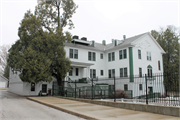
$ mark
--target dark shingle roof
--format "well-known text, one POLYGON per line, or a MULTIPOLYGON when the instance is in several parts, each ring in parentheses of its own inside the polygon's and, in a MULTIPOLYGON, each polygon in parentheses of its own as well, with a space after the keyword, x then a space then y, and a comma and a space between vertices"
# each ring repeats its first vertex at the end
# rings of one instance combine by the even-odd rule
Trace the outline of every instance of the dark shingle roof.
MULTIPOLYGON (((128 45, 129 45, 134 41, 146 34, 147 34, 149 33, 144 33, 142 34, 128 38, 124 40, 119 40, 122 42, 117 45, 117 46, 122 47, 128 45)), ((105 45, 99 43, 95 43, 95 48, 99 50, 107 50, 111 49, 115 47, 113 44, 114 43, 112 43, 105 45)))
POLYGON ((118 46, 114 46, 113 43, 111 43, 104 45, 100 43, 96 43, 95 41, 95 47, 88 46, 84 46, 76 44, 75 45, 72 43, 67 43, 64 45, 71 46, 73 45, 75 47, 85 47, 87 49, 95 50, 102 51, 109 50, 114 48, 117 47, 117 48, 122 47, 129 45, 132 45, 130 44, 139 38, 146 34, 148 34, 148 32, 135 36, 128 38, 127 38, 124 40, 117 40, 120 41, 116 43, 120 43, 116 45, 118 46))

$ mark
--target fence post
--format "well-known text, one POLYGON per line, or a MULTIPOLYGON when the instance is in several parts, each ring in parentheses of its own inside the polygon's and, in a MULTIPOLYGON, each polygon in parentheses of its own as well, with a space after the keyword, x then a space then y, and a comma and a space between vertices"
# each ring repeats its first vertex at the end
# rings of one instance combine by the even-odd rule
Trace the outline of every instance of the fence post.
POLYGON ((75 81, 75 99, 76 97, 76 79, 75 81))
POLYGON ((80 88, 79 90, 79 99, 80 97, 80 88))
POLYGON ((91 90, 92 94, 92 101, 93 99, 93 77, 92 80, 92 92, 91 90))
POLYGON ((116 102, 116 94, 115 81, 115 76, 114 78, 114 102, 116 102))
POLYGON ((66 98, 67 96, 67 89, 66 91, 66 98))
POLYGON ((52 90, 52 96, 54 96, 54 83, 53 81, 52 90))
POLYGON ((146 83, 145 81, 146 85, 146 104, 148 104, 148 95, 147 91, 148 93, 147 86, 147 75, 145 73, 145 79, 146 83))

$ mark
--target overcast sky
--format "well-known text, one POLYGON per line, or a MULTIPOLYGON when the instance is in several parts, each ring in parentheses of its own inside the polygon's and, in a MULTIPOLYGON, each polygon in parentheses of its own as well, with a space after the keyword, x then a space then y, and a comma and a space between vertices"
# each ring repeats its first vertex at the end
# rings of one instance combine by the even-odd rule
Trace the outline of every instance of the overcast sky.
MULTIPOLYGON (((123 35, 126 35, 127 38, 130 37, 153 30, 159 30, 160 27, 165 27, 168 25, 173 25, 179 28, 180 24, 180 0, 144 0, 140 1, 134 0, 74 0, 77 5, 79 6, 76 12, 73 16, 73 20, 75 27, 75 29, 69 31, 74 35, 78 35, 81 39, 81 37, 87 37, 88 40, 94 40, 97 42, 102 43, 102 40, 106 40, 106 43, 110 43, 112 39, 123 39, 123 35)), ((18 34, 17 36, 19 24, 23 18, 25 12, 29 9, 33 12, 37 4, 37 0, 0 0, 0 45, 7 44, 13 45, 15 41, 19 39, 18 34)))

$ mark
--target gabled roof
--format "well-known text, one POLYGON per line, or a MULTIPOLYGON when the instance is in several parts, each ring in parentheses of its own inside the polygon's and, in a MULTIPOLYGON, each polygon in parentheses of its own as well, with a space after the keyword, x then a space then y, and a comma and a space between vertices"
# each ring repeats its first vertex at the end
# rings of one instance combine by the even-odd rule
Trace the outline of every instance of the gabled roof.
POLYGON ((100 43, 96 43, 95 41, 95 45, 94 47, 90 46, 76 45, 75 45, 72 43, 66 43, 67 46, 72 46, 79 47, 87 49, 102 51, 111 50, 118 48, 117 49, 129 46, 133 46, 133 45, 132 43, 136 41, 145 35, 150 35, 150 36, 161 50, 162 50, 162 53, 166 53, 164 51, 154 38, 151 36, 149 32, 145 32, 147 33, 144 33, 128 38, 122 40, 118 40, 117 42, 117 46, 113 46, 115 45, 112 43, 111 43, 104 45, 100 43))
POLYGON ((112 43, 105 45, 99 43, 95 43, 95 47, 96 49, 104 51, 105 50, 109 50, 117 47, 120 48, 118 47, 122 47, 130 45, 132 45, 130 44, 144 35, 149 33, 144 33, 142 34, 128 38, 124 40, 119 40, 120 43, 116 45, 118 46, 114 46, 114 44, 112 43))

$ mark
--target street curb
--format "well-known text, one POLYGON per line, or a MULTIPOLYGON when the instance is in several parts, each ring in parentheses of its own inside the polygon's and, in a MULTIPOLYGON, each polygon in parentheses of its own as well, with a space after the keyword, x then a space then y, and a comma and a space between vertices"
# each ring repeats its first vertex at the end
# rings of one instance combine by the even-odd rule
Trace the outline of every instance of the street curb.
POLYGON ((32 98, 27 97, 27 99, 41 104, 51 107, 55 109, 60 110, 67 113, 80 117, 85 119, 92 120, 98 120, 98 119, 88 116, 75 112, 69 110, 59 107, 58 107, 54 105, 50 104, 37 100, 36 100, 32 98))

